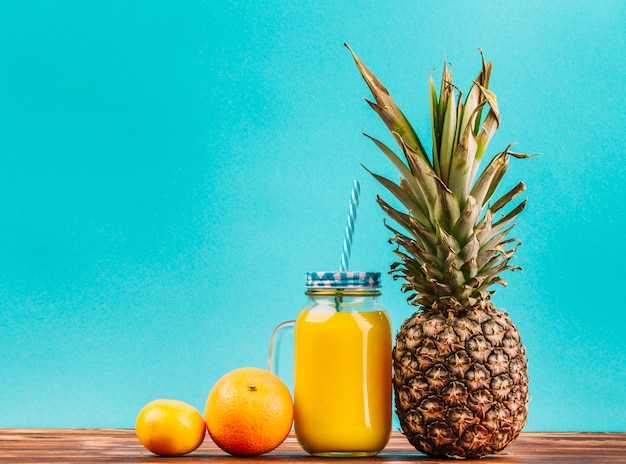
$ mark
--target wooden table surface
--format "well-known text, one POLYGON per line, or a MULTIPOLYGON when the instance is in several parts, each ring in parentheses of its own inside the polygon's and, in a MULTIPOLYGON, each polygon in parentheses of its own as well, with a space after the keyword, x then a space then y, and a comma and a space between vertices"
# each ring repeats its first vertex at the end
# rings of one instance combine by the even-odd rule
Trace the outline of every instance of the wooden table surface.
MULTIPOLYGON (((238 458, 227 455, 214 445, 208 435, 202 445, 194 452, 183 457, 165 458, 153 455, 143 448, 131 429, 0 429, 0 462, 7 463, 156 463, 161 464, 170 461, 176 464, 206 462, 235 464, 261 461, 280 461, 294 463, 312 463, 320 461, 348 463, 373 462, 399 463, 406 462, 421 463, 454 462, 428 458, 416 452, 400 433, 394 432, 388 445, 378 456, 371 458, 314 458, 303 452, 292 435, 276 450, 261 457, 249 458, 238 458)), ((507 454, 485 457, 479 462, 487 464, 505 463, 510 464, 542 463, 549 464, 561 463, 580 464, 608 463, 613 464, 626 463, 626 433, 524 433, 507 449, 507 454)))

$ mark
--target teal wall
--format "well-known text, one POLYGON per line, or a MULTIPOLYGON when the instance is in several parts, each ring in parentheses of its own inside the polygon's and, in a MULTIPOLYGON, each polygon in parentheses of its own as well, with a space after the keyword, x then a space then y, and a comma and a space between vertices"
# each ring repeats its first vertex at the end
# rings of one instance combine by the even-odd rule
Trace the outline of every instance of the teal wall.
MULTIPOLYGON (((269 336, 277 322, 294 317, 303 300, 304 272, 338 268, 352 179, 363 181, 351 263, 353 269, 386 271, 393 258, 374 195, 382 190, 359 165, 393 176, 392 167, 360 131, 386 138, 385 129, 362 100, 369 94, 342 42, 348 42, 383 81, 420 132, 428 139, 428 79, 432 69, 437 80, 445 57, 452 62, 456 83, 466 89, 480 67, 479 46, 493 63, 492 88, 498 95, 503 125, 491 145, 492 155, 514 140, 518 151, 543 153, 532 160, 512 160, 508 183, 526 182, 529 203, 514 232, 524 241, 517 254, 523 272, 508 275, 509 288, 498 288, 495 300, 516 321, 528 350, 532 397, 527 430, 626 431, 626 385, 624 276, 626 209, 624 205, 626 76, 626 3, 619 0, 461 2, 391 1, 133 1, 2 1, 0 15, 0 427, 133 427, 136 414, 146 402, 159 397, 182 399, 202 409, 210 387, 224 372, 245 365, 265 367, 269 336)), ((396 327, 411 314, 396 283, 385 275, 383 300, 396 327)))

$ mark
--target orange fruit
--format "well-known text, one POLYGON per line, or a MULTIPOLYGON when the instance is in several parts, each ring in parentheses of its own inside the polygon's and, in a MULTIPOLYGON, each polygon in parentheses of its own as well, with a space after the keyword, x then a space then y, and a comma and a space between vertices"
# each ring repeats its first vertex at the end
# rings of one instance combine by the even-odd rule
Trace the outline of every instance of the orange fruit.
POLYGON ((227 453, 238 456, 253 456, 269 452, 279 446, 290 432, 293 419, 293 402, 288 388, 278 377, 268 371, 258 368, 246 367, 231 371, 218 380, 208 395, 205 410, 205 419, 208 431, 214 442, 227 453))
POLYGON ((152 453, 164 456, 177 456, 189 453, 198 448, 205 438, 206 426, 201 413, 191 405, 177 400, 159 399, 149 403, 141 409, 137 417, 135 427, 136 434, 140 442, 152 453))

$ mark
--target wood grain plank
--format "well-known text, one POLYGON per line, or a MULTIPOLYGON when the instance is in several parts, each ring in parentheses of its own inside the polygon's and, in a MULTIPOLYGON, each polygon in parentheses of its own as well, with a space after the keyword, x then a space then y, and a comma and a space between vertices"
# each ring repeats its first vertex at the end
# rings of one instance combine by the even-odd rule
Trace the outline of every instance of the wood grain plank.
MULTIPOLYGON (((156 456, 144 449, 135 436, 134 430, 124 429, 0 429, 0 463, 24 463, 157 463, 162 464, 169 459, 156 456)), ((576 464, 626 464, 626 433, 523 433, 516 442, 509 447, 506 454, 485 457, 481 462, 492 464, 557 464, 561 463, 576 464)), ((198 450, 186 456, 175 458, 176 464, 209 461, 213 463, 248 464, 257 460, 312 463, 330 459, 309 457, 300 447, 292 433, 278 449, 266 455, 252 459, 232 457, 221 451, 208 437, 198 450)), ((353 458, 339 461, 352 463, 371 462, 401 463, 405 462, 422 463, 446 462, 429 458, 418 453, 399 432, 394 432, 385 450, 378 456, 371 458, 353 458)))

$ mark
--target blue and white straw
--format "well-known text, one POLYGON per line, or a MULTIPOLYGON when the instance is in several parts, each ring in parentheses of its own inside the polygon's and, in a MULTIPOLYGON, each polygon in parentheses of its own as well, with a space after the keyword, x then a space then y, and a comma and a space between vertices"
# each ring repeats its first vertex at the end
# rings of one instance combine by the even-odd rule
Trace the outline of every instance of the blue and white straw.
POLYGON ((340 270, 344 272, 348 270, 350 256, 355 223, 356 219, 360 193, 360 181, 356 180, 353 183, 352 191, 346 228, 344 237, 343 250, 341 260, 341 265, 340 270))

